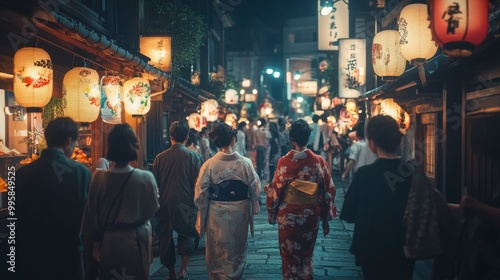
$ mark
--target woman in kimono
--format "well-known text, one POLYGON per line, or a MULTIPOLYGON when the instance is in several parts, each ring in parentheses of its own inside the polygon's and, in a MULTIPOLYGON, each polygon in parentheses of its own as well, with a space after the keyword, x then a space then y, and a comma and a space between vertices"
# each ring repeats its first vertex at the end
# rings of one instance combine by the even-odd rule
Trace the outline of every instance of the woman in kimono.
POLYGON ((205 162, 201 168, 195 187, 195 203, 199 209, 198 214, 199 225, 198 230, 201 238, 206 231, 206 261, 210 279, 242 279, 246 260, 246 251, 249 225, 253 237, 253 216, 259 212, 258 198, 260 193, 260 181, 250 159, 242 156, 234 150, 236 138, 236 130, 224 123, 219 123, 214 125, 210 133, 210 137, 213 142, 221 151, 205 162))
POLYGON ((270 224, 278 223, 278 235, 280 251, 282 262, 282 273, 283 279, 313 279, 313 252, 319 228, 319 221, 322 221, 323 233, 325 237, 330 231, 328 221, 336 217, 336 209, 334 201, 336 191, 327 164, 323 158, 306 148, 311 131, 309 126, 304 120, 298 120, 292 123, 289 138, 294 148, 278 161, 278 165, 272 181, 265 189, 267 193, 267 199, 268 219, 270 224))
POLYGON ((370 150, 377 154, 378 158, 374 163, 360 167, 355 173, 351 185, 346 193, 340 219, 356 224, 350 250, 355 256, 356 264, 361 266, 365 279, 392 279, 396 280, 412 279, 415 262, 405 257, 404 248, 406 237, 406 226, 402 223, 409 195, 414 169, 410 163, 400 158, 396 152, 400 145, 403 136, 396 121, 390 117, 378 115, 370 119, 367 125, 366 134, 370 150))
POLYGON ((157 185, 153 174, 148 171, 132 168, 128 162, 137 160, 138 146, 138 139, 130 125, 126 124, 118 124, 113 127, 108 138, 108 147, 107 158, 116 164, 109 170, 99 170, 95 172, 91 180, 88 199, 84 213, 81 230, 83 236, 86 265, 86 279, 93 279, 98 273, 99 279, 114 279, 126 275, 135 279, 149 279, 149 270, 152 253, 151 243, 152 235, 150 220, 159 207, 157 185), (96 260, 99 261, 97 270, 96 260))

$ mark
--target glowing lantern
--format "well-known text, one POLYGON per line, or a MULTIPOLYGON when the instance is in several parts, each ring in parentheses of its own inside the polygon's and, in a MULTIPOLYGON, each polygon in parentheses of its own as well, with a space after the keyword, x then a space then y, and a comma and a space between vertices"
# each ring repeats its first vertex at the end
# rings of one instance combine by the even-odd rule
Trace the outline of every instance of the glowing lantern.
POLYGON ((135 117, 143 115, 149 112, 151 105, 151 91, 149 81, 141 77, 135 77, 125 82, 123 87, 124 93, 124 98, 125 112, 135 117))
POLYGON ((485 38, 488 32, 488 0, 441 0, 439 1, 432 1, 430 6, 431 16, 431 27, 433 38, 439 46, 443 48, 445 53, 451 56, 469 56, 474 50, 485 38))
POLYGON ((209 121, 215 121, 218 119, 219 111, 219 105, 217 101, 213 99, 210 99, 202 103, 201 107, 200 114, 204 117, 209 121))
POLYGON ((92 122, 96 120, 99 115, 100 107, 100 100, 99 77, 98 73, 92 69, 84 67, 75 67, 66 73, 63 79, 63 90, 62 94, 64 115, 71 118, 76 122, 92 122))
POLYGON ((401 54, 401 50, 399 42, 399 32, 394 30, 385 30, 376 34, 373 40, 372 49, 372 63, 375 74, 381 77, 383 81, 394 81, 396 78, 404 73, 406 65, 406 59, 401 54))
POLYGON ((171 37, 166 36, 164 37, 158 37, 140 36, 140 49, 141 53, 150 58, 149 64, 166 72, 171 72, 171 37))
POLYGON ((427 8, 427 4, 411 4, 404 7, 400 14, 398 23, 399 27, 401 54, 406 60, 410 61, 412 65, 422 65, 435 54, 437 50, 437 46, 432 39, 431 31, 428 27, 429 25, 427 8))
POLYGON ((105 123, 117 124, 121 123, 121 113, 122 109, 121 102, 121 87, 119 83, 119 76, 103 76, 101 79, 101 117, 105 123))
POLYGON ((396 120, 401 129, 406 130, 409 128, 410 124, 410 118, 409 114, 400 107, 393 99, 389 98, 388 99, 384 99, 380 104, 380 114, 389 116, 396 120))
POLYGON ((48 53, 42 49, 38 48, 26 47, 17 51, 14 56, 14 77, 13 82, 15 99, 19 105, 26 107, 27 112, 41 112, 41 107, 45 106, 50 100, 52 96, 53 84, 53 72, 51 59, 48 53))
POLYGON ((330 108, 331 104, 331 99, 327 97, 321 97, 321 106, 322 110, 328 110, 330 108))
POLYGON ((231 126, 236 129, 237 127, 237 123, 238 119, 236 115, 232 113, 231 114, 227 114, 225 117, 225 123, 231 126))
POLYGON ((225 93, 225 103, 231 105, 238 104, 238 93, 236 90, 232 89, 228 89, 225 93))
POLYGON ((339 39, 339 98, 357 98, 361 93, 365 91, 366 75, 366 39, 339 39))
POLYGON ((188 116, 188 124, 190 128, 194 129, 199 132, 201 131, 204 126, 206 126, 206 124, 204 125, 201 115, 197 113, 193 113, 188 116))

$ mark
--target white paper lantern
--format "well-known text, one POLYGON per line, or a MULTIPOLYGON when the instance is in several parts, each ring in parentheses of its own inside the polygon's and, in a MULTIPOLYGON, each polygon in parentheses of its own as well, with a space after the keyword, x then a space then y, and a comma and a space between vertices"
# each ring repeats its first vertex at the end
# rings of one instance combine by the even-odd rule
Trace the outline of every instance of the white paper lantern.
POLYGON ((365 91, 366 79, 366 39, 339 39, 339 98, 356 98, 365 91))
POLYGON ((100 99, 99 76, 95 70, 85 67, 75 67, 66 73, 63 79, 63 107, 64 115, 71 118, 76 122, 92 122, 96 120, 99 115, 100 107, 100 99))
POLYGON ((394 30, 385 30, 376 34, 373 40, 372 49, 372 63, 375 74, 381 77, 383 81, 394 81, 396 78, 404 73, 406 65, 406 59, 401 54, 401 48, 399 42, 399 32, 394 30))
POLYGON ((218 110, 219 105, 217 101, 213 99, 208 99, 208 100, 202 103, 201 107, 200 114, 204 117, 209 121, 216 121, 218 118, 219 112, 219 108, 218 110))
POLYGON ((202 128, 206 126, 206 124, 204 125, 203 119, 201 115, 197 113, 193 113, 188 116, 188 124, 190 128, 194 129, 199 132, 203 129, 202 128))
POLYGON ((321 109, 324 110, 328 110, 330 108, 331 104, 331 99, 327 97, 321 97, 321 109))
POLYGON ((150 98, 151 92, 149 81, 141 77, 136 77, 126 81, 123 87, 124 92, 124 96, 125 112, 133 116, 140 116, 145 114, 150 111, 151 103, 151 96, 150 98))
POLYGON ((427 60, 433 57, 436 52, 438 47, 432 39, 432 33, 429 27, 430 22, 427 20, 428 16, 427 8, 427 4, 411 4, 404 7, 400 14, 399 21, 398 20, 400 38, 401 52, 402 56, 412 64, 415 65, 423 64, 427 60))
POLYGON ((228 89, 225 93, 225 103, 231 105, 238 104, 238 93, 236 90, 232 89, 228 89))
POLYGON ((120 79, 119 76, 103 76, 101 79, 101 117, 105 123, 118 124, 122 122, 121 117, 122 106, 120 100, 121 102, 121 87, 119 83, 120 79))
POLYGON ((396 120, 400 128, 401 129, 406 130, 409 128, 410 124, 410 118, 409 114, 405 111, 391 98, 388 98, 383 100, 380 104, 380 114, 389 116, 396 120))
POLYGON ((40 108, 46 105, 50 100, 52 96, 53 84, 53 72, 51 59, 48 53, 42 49, 38 48, 26 47, 17 51, 14 56, 14 75, 13 82, 15 99, 19 105, 26 107, 28 112, 41 112, 40 108))

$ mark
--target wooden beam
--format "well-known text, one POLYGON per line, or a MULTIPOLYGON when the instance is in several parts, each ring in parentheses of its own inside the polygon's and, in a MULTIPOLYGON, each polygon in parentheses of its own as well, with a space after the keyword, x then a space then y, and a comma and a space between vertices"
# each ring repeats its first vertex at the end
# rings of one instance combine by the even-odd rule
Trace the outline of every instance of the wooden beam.
POLYGON ((382 28, 386 28, 388 26, 395 20, 398 18, 403 8, 410 3, 410 0, 402 0, 394 9, 390 11, 388 15, 383 18, 382 19, 382 28))

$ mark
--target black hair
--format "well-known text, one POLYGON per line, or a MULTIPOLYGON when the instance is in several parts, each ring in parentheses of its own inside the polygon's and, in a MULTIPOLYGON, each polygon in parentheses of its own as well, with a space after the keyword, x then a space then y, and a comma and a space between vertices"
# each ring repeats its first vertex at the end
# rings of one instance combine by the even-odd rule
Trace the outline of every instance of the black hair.
POLYGON ((258 121, 260 121, 260 125, 257 126, 259 127, 264 127, 267 123, 265 119, 263 118, 259 118, 258 121))
POLYGON ((291 128, 289 134, 289 136, 290 140, 296 142, 300 147, 306 146, 310 136, 312 130, 311 129, 307 122, 301 119, 300 119, 296 121, 295 121, 291 124, 291 128))
POLYGON ((77 140, 79 136, 78 125, 71 118, 67 117, 59 117, 49 122, 45 129, 44 134, 48 148, 58 147, 62 147, 65 143, 68 137, 75 141, 77 140))
POLYGON ((320 118, 318 115, 314 114, 312 117, 312 118, 313 123, 318 123, 318 122, 320 118))
POLYGON ((108 136, 108 144, 107 159, 116 163, 126 163, 137 160, 138 156, 138 152, 139 146, 138 139, 134 131, 130 125, 126 123, 118 124, 112 127, 110 132, 108 136))
POLYGON ((364 139, 365 137, 365 123, 362 121, 361 121, 357 123, 356 128, 356 135, 358 139, 364 139))
POLYGON ((244 129, 246 126, 247 125, 246 122, 240 122, 238 125, 238 129, 240 130, 244 130, 244 129))
POLYGON ((198 144, 198 132, 196 130, 192 129, 191 128, 188 135, 188 139, 186 145, 188 146, 192 144, 195 146, 198 144))
POLYGON ((182 121, 176 121, 171 124, 169 131, 171 137, 177 142, 181 142, 181 143, 185 141, 187 136, 189 132, 189 128, 187 123, 182 121))
POLYGON ((325 113, 321 115, 320 119, 325 123, 328 121, 328 114, 325 113))
POLYGON ((393 153, 397 150, 400 145, 403 134, 401 132, 397 123, 393 118, 389 116, 378 115, 368 120, 366 131, 368 139, 374 141, 375 144, 384 151, 387 152, 393 153))
POLYGON ((232 127, 225 123, 218 123, 214 125, 213 126, 209 134, 210 140, 219 148, 225 147, 230 145, 233 137, 236 137, 236 130, 232 127))

